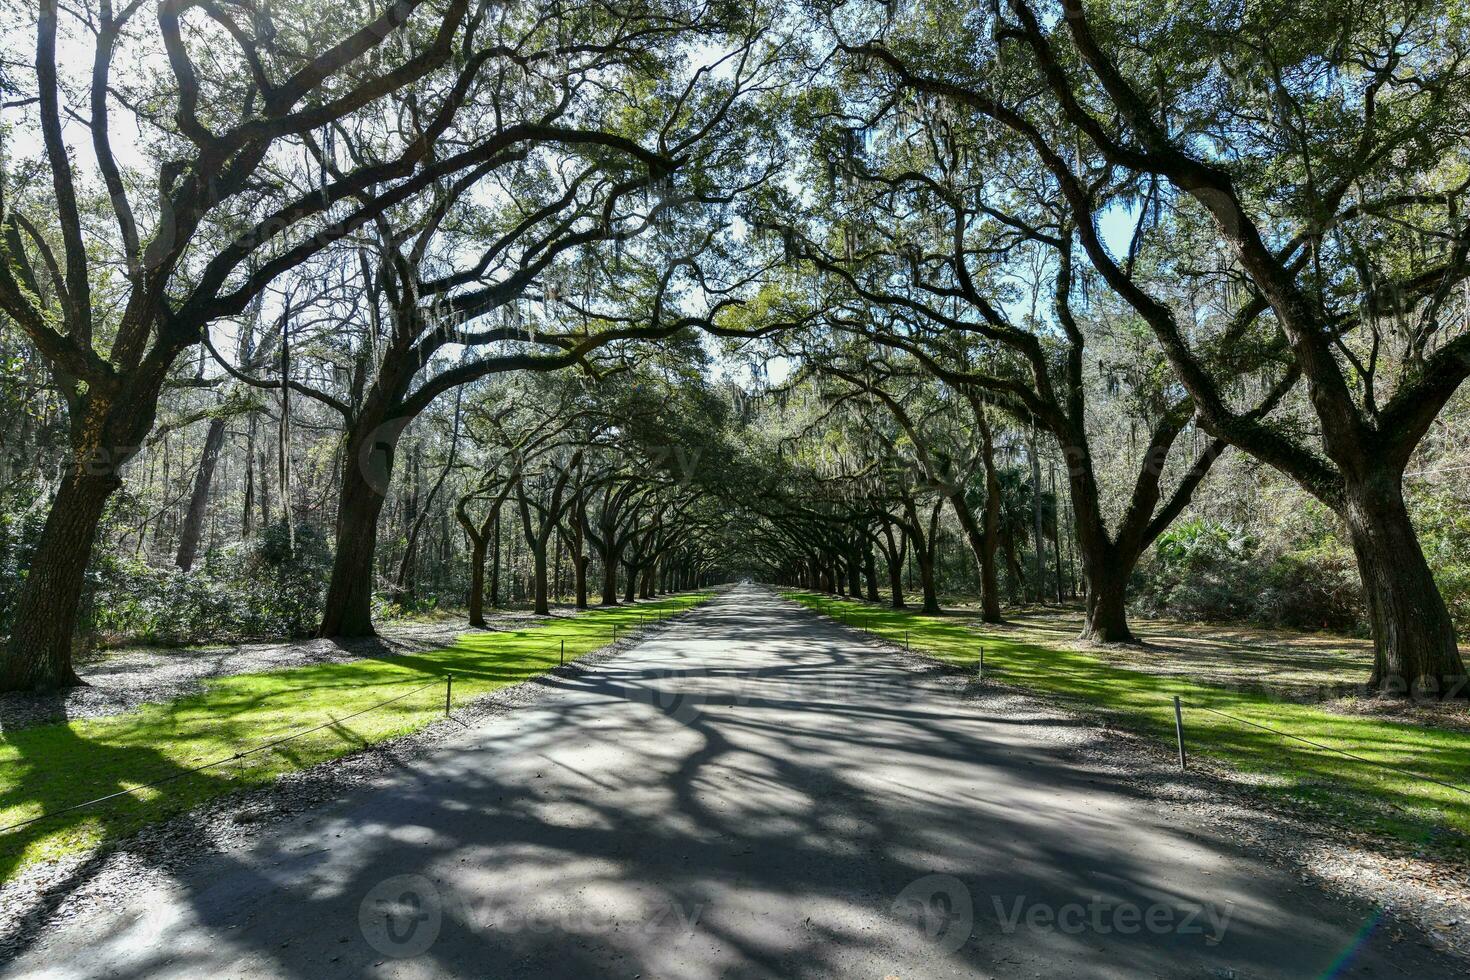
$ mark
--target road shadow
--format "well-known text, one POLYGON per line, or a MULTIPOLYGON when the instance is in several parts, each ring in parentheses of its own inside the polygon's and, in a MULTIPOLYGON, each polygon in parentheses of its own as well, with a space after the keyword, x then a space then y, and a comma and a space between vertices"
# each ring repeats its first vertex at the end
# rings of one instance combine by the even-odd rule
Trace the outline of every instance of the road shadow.
POLYGON ((1050 710, 958 695, 948 678, 913 669, 912 663, 754 590, 742 590, 599 669, 544 679, 553 696, 462 737, 319 813, 300 818, 249 850, 208 858, 170 882, 165 900, 142 912, 77 924, 20 965, 60 966, 85 953, 88 970, 120 977, 252 974, 307 978, 365 975, 784 977, 1003 975, 1220 976, 1377 975, 1388 968, 1442 975, 1447 965, 1428 950, 1391 946, 1369 910, 1331 901, 1224 838, 1157 809, 1129 776, 1076 753, 1065 722, 1050 710))

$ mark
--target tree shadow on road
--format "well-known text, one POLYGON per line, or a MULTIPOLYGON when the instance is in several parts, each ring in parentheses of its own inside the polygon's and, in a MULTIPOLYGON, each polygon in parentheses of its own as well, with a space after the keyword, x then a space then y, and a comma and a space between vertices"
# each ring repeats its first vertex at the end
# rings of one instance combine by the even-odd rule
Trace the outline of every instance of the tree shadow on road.
MULTIPOLYGON (((787 606, 722 602, 680 629, 593 671, 547 680, 552 696, 403 768, 386 788, 364 788, 327 813, 300 819, 249 852, 208 858, 173 882, 184 917, 143 929, 135 918, 91 925, 87 949, 120 976, 219 972, 232 966, 284 977, 358 976, 398 957, 411 975, 748 977, 1017 974, 1116 976, 1205 974, 1280 975, 1329 967, 1370 914, 1302 891, 1283 904, 1293 880, 1225 839, 1156 811, 1126 776, 1073 753, 1058 717, 1041 708, 956 697, 953 687, 787 606), (1166 910, 1169 928, 1113 929, 1124 908, 1166 910), (1097 902, 1107 929, 1057 926, 1058 911, 1097 902), (1213 944, 1207 905, 1232 916, 1213 944), (1051 927, 1029 924, 1034 907, 1049 911, 1051 927)), ((1384 950, 1369 933, 1357 962, 1410 968, 1431 954, 1384 950)))

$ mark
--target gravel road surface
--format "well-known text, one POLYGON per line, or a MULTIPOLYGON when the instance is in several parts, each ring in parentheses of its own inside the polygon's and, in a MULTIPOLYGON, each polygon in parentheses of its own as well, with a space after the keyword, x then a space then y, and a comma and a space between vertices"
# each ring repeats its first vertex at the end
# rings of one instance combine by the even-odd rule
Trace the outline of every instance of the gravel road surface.
POLYGON ((656 637, 582 675, 553 679, 558 689, 521 710, 477 722, 407 765, 321 809, 291 818, 248 847, 206 857, 118 905, 66 920, 0 975, 63 977, 867 977, 1450 977, 1464 965, 1415 942, 1396 942, 1370 909, 1328 895, 1187 812, 1159 805, 1121 773, 1068 751, 1069 719, 1043 708, 999 711, 997 698, 964 698, 925 682, 913 661, 752 586, 728 591, 656 637))

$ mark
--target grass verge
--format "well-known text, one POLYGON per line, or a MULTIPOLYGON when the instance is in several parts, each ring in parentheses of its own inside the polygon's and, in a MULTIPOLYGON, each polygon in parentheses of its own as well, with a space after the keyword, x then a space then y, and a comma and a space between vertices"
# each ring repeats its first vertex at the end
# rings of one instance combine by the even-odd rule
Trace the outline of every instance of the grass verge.
POLYGON ((458 704, 541 674, 560 663, 563 642, 568 661, 609 644, 615 626, 621 634, 653 616, 668 616, 704 601, 709 594, 686 594, 631 606, 596 610, 515 630, 465 633, 450 647, 428 652, 214 678, 198 694, 121 715, 31 727, 0 735, 0 828, 48 814, 43 820, 0 833, 0 882, 27 865, 95 847, 209 800, 425 727, 445 713, 445 674, 453 673, 452 700, 458 704), (235 761, 233 755, 318 726, 315 731, 235 761), (67 811, 69 807, 110 794, 137 789, 102 805, 67 811), (223 758, 232 761, 196 773, 189 770, 223 758), (136 788, 161 780, 168 782, 145 789, 136 788))
POLYGON ((1182 698, 1186 746, 1191 757, 1208 759, 1249 775, 1260 793, 1280 804, 1311 813, 1346 828, 1411 844, 1432 844, 1438 853, 1470 860, 1470 794, 1419 777, 1470 788, 1470 733, 1333 713, 1252 690, 1234 690, 1110 665, 1087 652, 1012 639, 986 632, 978 621, 961 616, 928 616, 805 592, 790 592, 786 597, 887 639, 953 665, 974 668, 984 645, 986 675, 1007 684, 1062 697, 1102 712, 1122 726, 1172 746, 1175 738, 1173 696, 1182 698), (1254 725, 1277 729, 1368 760, 1362 761, 1261 730, 1254 725), (1390 765, 1417 775, 1381 768, 1390 765))

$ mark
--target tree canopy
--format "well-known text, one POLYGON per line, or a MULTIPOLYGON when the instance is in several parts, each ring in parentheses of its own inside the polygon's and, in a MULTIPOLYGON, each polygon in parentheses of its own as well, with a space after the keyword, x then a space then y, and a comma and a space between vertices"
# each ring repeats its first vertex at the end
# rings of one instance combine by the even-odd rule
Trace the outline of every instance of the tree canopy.
POLYGON ((1470 15, 1462 2, 1388 4, 949 0, 508 5, 480 0, 44 1, 7 12, 0 44, 0 353, 6 470, 0 492, 2 690, 45 690, 77 683, 72 656, 79 643, 159 634, 364 636, 385 617, 453 607, 478 626, 498 604, 614 603, 743 576, 926 609, 970 602, 991 623, 1021 603, 1079 603, 1085 643, 1134 643, 1137 612, 1366 630, 1375 638, 1371 684, 1388 694, 1464 691, 1458 638, 1470 629, 1470 535, 1460 482, 1435 478, 1465 464, 1463 381, 1470 372, 1470 15), (193 626, 164 626, 170 605, 193 626))

